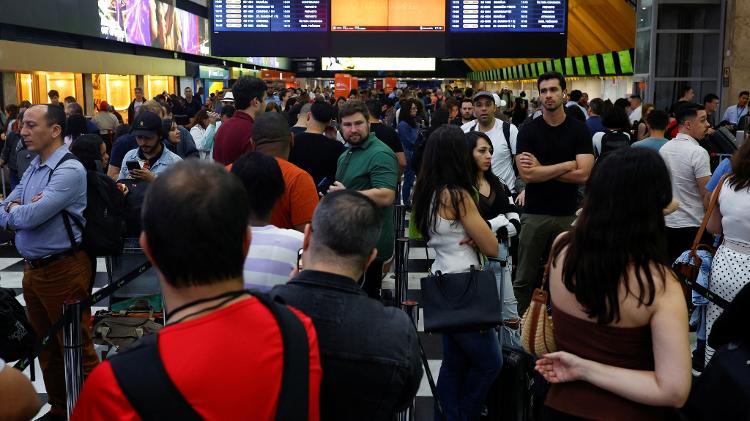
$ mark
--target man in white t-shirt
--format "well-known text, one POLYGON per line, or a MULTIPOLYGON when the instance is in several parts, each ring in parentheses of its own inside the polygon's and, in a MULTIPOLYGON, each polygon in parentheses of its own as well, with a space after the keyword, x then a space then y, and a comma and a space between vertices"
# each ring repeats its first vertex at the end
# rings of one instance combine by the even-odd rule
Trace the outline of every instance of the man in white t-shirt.
MULTIPOLYGON (((680 107, 675 114, 679 125, 679 134, 661 148, 659 152, 670 170, 673 198, 681 205, 675 212, 665 217, 667 231, 668 251, 670 262, 674 261, 681 253, 690 248, 700 226, 705 212, 703 198, 707 192, 705 187, 711 176, 708 152, 697 143, 704 138, 708 128, 707 115, 703 106, 696 104, 680 107)), ((709 245, 711 240, 709 235, 705 234, 704 242, 709 245)))
POLYGON ((633 124, 638 121, 642 120, 642 100, 640 96, 636 94, 632 94, 629 99, 630 104, 633 111, 630 113, 629 117, 631 124, 633 124))
POLYGON ((19 371, 11 367, 6 366, 4 360, 0 358, 0 420, 23 420, 32 419, 38 412, 42 404, 31 382, 19 371))
POLYGON ((496 105, 492 93, 485 91, 481 91, 474 95, 474 113, 476 120, 462 125, 461 129, 466 133, 473 131, 480 131, 484 133, 490 138, 494 151, 492 155, 491 167, 494 174, 514 193, 518 194, 520 189, 516 187, 517 174, 514 165, 514 160, 518 130, 515 126, 494 117, 496 109, 496 105), (510 134, 507 139, 505 133, 510 134))

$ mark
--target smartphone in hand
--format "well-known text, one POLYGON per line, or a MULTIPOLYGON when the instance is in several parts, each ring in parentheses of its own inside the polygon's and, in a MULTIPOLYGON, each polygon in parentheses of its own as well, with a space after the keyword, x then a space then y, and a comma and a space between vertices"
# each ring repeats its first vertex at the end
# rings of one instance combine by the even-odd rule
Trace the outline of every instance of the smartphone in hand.
POLYGON ((128 160, 130 161, 126 161, 126 167, 127 167, 129 171, 138 170, 142 169, 141 168, 141 166, 139 162, 135 160, 128 160))
POLYGON ((319 193, 324 195, 327 194, 329 188, 332 184, 332 182, 326 177, 325 177, 318 183, 317 188, 317 190, 319 193))

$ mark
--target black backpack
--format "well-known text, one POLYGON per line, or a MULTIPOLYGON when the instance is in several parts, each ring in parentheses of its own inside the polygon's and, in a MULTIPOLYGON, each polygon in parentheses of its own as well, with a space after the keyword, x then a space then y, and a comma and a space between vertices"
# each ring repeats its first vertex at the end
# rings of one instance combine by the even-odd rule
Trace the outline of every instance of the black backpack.
POLYGON ((24 309, 17 300, 13 290, 4 288, 0 288, 0 358, 8 362, 15 361, 30 354, 32 351, 36 342, 36 338, 33 330, 27 319, 24 309))
MULTIPOLYGON (((74 248, 76 247, 74 238, 70 223, 71 219, 83 231, 83 240, 82 247, 91 257, 98 256, 107 256, 118 255, 122 250, 124 226, 124 198, 122 193, 111 179, 104 174, 96 171, 87 170, 87 206, 83 213, 86 222, 85 226, 75 217, 64 210, 61 212, 69 237, 74 248)), ((50 173, 49 178, 59 165, 70 159, 77 159, 73 154, 69 153, 64 156, 50 173)))
POLYGON ((618 131, 613 131, 605 132, 602 138, 601 143, 601 149, 598 156, 603 156, 613 151, 631 146, 631 139, 629 135, 625 132, 617 130, 618 131))

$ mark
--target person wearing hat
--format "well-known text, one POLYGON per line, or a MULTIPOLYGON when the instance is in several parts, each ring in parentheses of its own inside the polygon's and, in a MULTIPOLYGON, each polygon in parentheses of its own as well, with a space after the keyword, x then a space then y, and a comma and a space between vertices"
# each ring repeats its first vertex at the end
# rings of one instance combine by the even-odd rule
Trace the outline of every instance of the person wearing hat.
POLYGON ((106 135, 110 133, 113 133, 119 124, 117 117, 109 111, 109 104, 105 101, 101 101, 98 106, 98 113, 92 118, 92 122, 97 126, 101 135, 106 135))
POLYGON ((487 91, 478 91, 473 98, 474 108, 473 112, 476 120, 463 124, 461 127, 464 132, 479 131, 484 133, 490 138, 494 152, 492 153, 491 168, 493 173, 516 195, 521 193, 522 186, 517 184, 518 173, 514 163, 514 158, 516 147, 516 140, 518 133, 517 127, 494 117, 497 108, 495 95, 487 91))
POLYGON ((161 118, 157 114, 147 111, 141 111, 136 117, 131 127, 131 134, 135 137, 138 147, 126 153, 120 168, 119 179, 138 179, 149 182, 154 181, 157 174, 164 171, 174 164, 182 160, 179 156, 166 148, 162 141, 164 137, 161 118), (128 162, 138 162, 139 169, 128 169, 128 162))

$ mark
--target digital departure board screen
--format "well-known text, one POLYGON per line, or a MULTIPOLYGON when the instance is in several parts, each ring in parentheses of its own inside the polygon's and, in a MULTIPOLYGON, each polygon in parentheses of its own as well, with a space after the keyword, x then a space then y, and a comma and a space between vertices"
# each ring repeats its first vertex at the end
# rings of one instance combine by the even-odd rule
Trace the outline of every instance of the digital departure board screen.
POLYGON ((336 31, 445 31, 445 5, 444 0, 331 0, 331 30, 336 31))
POLYGON ((552 32, 565 33, 566 12, 565 0, 450 0, 450 30, 456 32, 552 32))
POLYGON ((566 55, 567 12, 568 0, 211 0, 210 4, 211 36, 212 54, 217 56, 358 57, 525 57, 561 57, 566 55))
POLYGON ((215 31, 277 32, 326 32, 328 28, 328 0, 214 0, 213 19, 215 31))

